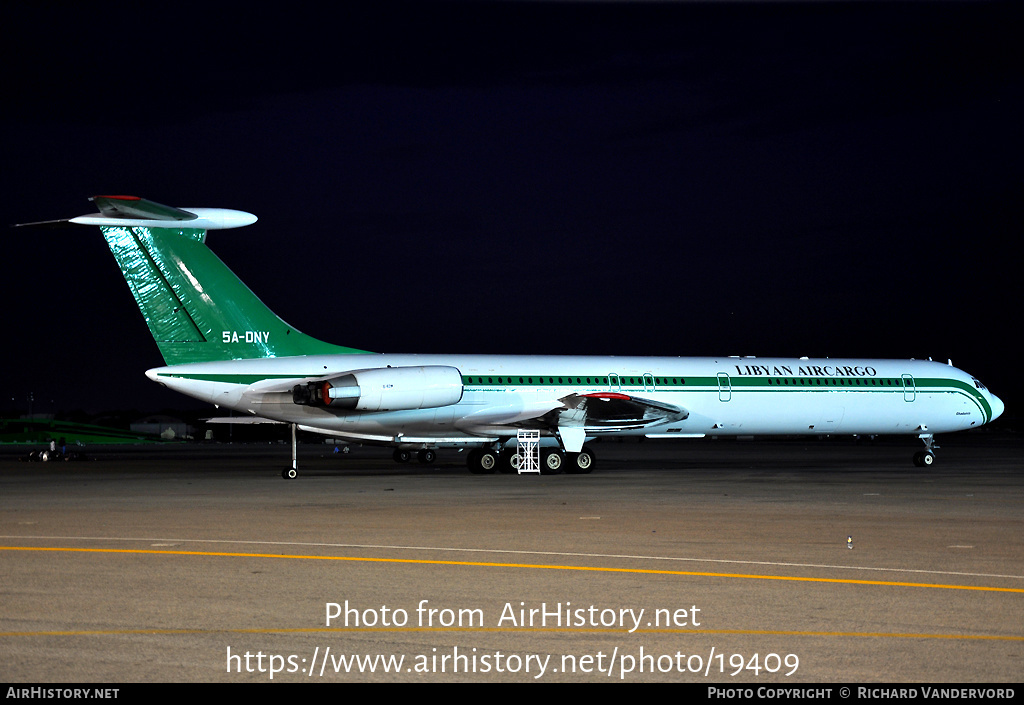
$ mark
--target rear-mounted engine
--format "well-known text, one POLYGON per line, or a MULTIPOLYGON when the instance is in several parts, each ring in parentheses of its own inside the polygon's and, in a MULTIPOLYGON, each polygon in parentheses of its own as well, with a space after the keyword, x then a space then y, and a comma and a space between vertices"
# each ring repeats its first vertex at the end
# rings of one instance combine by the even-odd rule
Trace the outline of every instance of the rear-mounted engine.
POLYGON ((294 404, 324 407, 337 410, 378 411, 410 410, 440 407, 458 403, 463 395, 462 375, 457 368, 445 366, 421 366, 417 367, 380 368, 356 371, 332 378, 296 385, 292 391, 294 404))

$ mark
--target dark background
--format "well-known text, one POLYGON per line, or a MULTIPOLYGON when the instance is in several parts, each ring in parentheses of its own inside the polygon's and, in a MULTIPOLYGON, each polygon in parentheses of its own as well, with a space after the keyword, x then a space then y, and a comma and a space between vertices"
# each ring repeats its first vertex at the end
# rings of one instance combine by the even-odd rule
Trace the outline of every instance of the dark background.
MULTIPOLYGON (((1021 391, 1017 357, 1022 179, 1021 9, 1019 3, 369 3, 369 8, 173 6, 155 10, 129 6, 4 8, 3 213, 9 224, 87 214, 89 195, 124 192, 176 206, 228 207, 255 212, 260 222, 243 230, 210 233, 209 244, 272 309, 300 330, 331 342, 378 352, 946 358, 985 381, 1013 413, 1021 391)), ((4 413, 25 413, 32 392, 36 412, 198 405, 151 384, 142 372, 163 362, 97 229, 8 231, 2 260, 4 413)))

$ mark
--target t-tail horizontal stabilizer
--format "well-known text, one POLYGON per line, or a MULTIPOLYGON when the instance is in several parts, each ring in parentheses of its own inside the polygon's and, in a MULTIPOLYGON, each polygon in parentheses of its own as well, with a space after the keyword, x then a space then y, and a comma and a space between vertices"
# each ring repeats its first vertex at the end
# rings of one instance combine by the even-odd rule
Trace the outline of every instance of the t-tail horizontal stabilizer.
POLYGON ((41 221, 19 224, 14 227, 42 226, 83 225, 169 228, 177 226, 200 230, 213 230, 237 228, 253 224, 257 221, 257 216, 244 211, 219 208, 194 208, 184 209, 168 206, 134 196, 117 195, 113 196, 96 196, 89 199, 97 206, 100 214, 90 214, 68 219, 41 221))
POLYGON ((251 225, 257 221, 257 216, 244 211, 219 208, 197 208, 181 209, 167 206, 133 196, 97 196, 90 199, 100 211, 100 215, 90 215, 73 218, 69 222, 86 225, 142 227, 167 227, 182 226, 194 229, 212 230, 236 228, 251 225))

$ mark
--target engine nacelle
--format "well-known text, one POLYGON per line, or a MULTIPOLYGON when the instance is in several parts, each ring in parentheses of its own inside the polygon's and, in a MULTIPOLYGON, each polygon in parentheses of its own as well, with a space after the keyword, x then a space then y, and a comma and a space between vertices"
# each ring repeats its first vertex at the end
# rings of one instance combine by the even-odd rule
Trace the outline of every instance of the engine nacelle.
POLYGON ((336 377, 298 385, 292 389, 294 403, 340 410, 371 411, 389 411, 434 408, 458 403, 463 395, 462 374, 457 368, 445 366, 421 366, 415 367, 379 368, 355 371, 336 377))

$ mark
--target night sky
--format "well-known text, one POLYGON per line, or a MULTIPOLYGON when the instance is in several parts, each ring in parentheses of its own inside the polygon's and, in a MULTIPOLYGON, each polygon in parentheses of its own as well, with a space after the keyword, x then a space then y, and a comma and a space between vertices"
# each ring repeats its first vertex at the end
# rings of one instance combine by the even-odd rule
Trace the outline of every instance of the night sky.
MULTIPOLYGON (((211 233, 207 243, 273 310, 299 330, 334 343, 378 352, 947 358, 978 377, 1006 401, 1009 418, 1022 391, 1017 361, 1024 181, 1020 3, 372 3, 365 9, 318 10, 267 3, 240 12, 110 8, 4 10, 3 210, 8 224, 91 213, 90 195, 126 192, 178 207, 226 207, 254 212, 260 222, 242 230, 211 233)), ((2 261, 4 413, 25 412, 33 391, 36 412, 198 405, 153 384, 142 373, 163 362, 97 229, 9 231, 2 261)))

